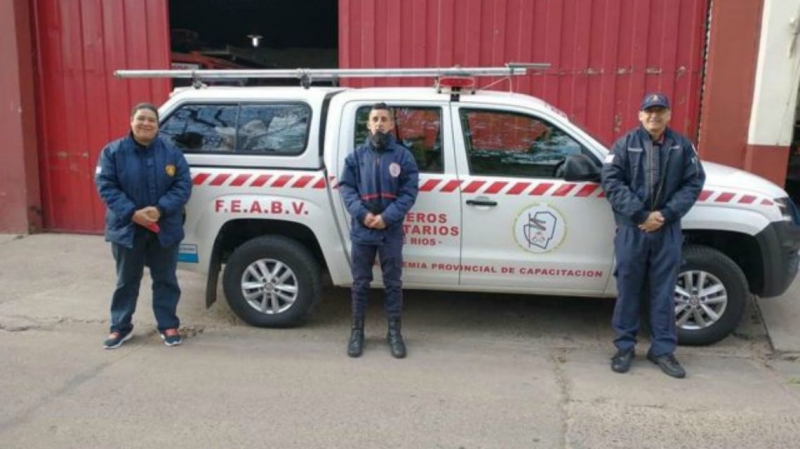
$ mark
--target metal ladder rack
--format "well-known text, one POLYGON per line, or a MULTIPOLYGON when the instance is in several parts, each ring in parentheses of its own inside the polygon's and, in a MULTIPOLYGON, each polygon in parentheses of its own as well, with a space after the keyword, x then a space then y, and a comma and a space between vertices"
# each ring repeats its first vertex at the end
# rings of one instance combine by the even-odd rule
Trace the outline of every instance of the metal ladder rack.
POLYGON ((415 77, 433 77, 439 79, 446 77, 506 77, 524 75, 530 70, 546 70, 551 64, 535 63, 508 63, 501 67, 461 67, 457 66, 449 68, 387 68, 365 69, 272 69, 192 70, 115 70, 114 75, 119 78, 175 78, 192 79, 194 85, 201 85, 203 80, 255 78, 268 79, 298 79, 303 87, 308 88, 314 80, 335 80, 341 78, 392 78, 415 77))

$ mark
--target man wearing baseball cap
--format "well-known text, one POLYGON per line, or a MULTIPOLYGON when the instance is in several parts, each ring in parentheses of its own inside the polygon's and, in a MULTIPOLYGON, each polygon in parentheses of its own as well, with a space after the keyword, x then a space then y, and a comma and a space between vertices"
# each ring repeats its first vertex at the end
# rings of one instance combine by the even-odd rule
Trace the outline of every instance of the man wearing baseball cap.
POLYGON ((611 369, 622 374, 628 371, 635 356, 634 348, 640 323, 640 305, 643 292, 650 307, 651 344, 646 358, 656 364, 668 375, 677 378, 684 378, 686 373, 674 355, 677 344, 674 293, 682 257, 683 234, 680 220, 696 202, 705 181, 705 174, 693 145, 687 138, 668 128, 671 115, 669 99, 661 93, 650 93, 643 98, 638 116, 641 125, 618 140, 603 163, 602 184, 614 212, 617 229, 615 240, 616 275, 618 295, 612 320, 617 351, 612 358, 611 369))

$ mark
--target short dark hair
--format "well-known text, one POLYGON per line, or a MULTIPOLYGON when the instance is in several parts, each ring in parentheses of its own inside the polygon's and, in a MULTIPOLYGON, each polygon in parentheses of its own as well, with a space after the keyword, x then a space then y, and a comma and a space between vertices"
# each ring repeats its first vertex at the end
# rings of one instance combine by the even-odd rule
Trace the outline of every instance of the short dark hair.
POLYGON ((130 116, 132 120, 139 110, 146 109, 152 111, 156 116, 156 120, 160 119, 159 118, 159 114, 156 106, 150 103, 144 102, 135 105, 131 111, 131 115, 130 116))
POLYGON ((389 114, 389 115, 393 122, 395 120, 394 111, 384 102, 379 102, 374 104, 371 108, 371 111, 380 110, 386 110, 389 114))

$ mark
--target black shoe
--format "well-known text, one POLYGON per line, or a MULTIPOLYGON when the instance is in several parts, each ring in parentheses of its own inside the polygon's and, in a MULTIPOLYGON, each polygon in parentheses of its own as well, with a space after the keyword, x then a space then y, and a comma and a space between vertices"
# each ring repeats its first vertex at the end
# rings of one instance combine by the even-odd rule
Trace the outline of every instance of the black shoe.
POLYGON ((673 354, 665 354, 657 357, 647 353, 647 359, 653 363, 658 365, 665 374, 675 378, 683 378, 687 375, 685 371, 673 354))
POLYGON ((629 371, 630 367, 635 356, 635 350, 633 349, 623 350, 621 349, 612 357, 611 368, 614 372, 621 373, 625 373, 629 371))
POLYGON ((347 353, 351 357, 358 357, 362 355, 364 343, 364 317, 354 318, 352 323, 350 339, 349 340, 347 353))
POLYGON ((387 338, 392 356, 396 358, 404 358, 406 355, 406 349, 401 332, 401 321, 399 317, 395 318, 390 318, 388 329, 387 338))

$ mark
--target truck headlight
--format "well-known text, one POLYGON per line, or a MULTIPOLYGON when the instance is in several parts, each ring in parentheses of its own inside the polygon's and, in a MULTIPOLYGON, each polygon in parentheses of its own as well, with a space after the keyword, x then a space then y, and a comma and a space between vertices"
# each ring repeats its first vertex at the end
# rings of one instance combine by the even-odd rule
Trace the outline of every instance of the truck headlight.
POLYGON ((790 198, 786 197, 774 199, 782 215, 783 220, 795 223, 796 224, 800 224, 800 217, 798 217, 798 213, 796 207, 790 198))

